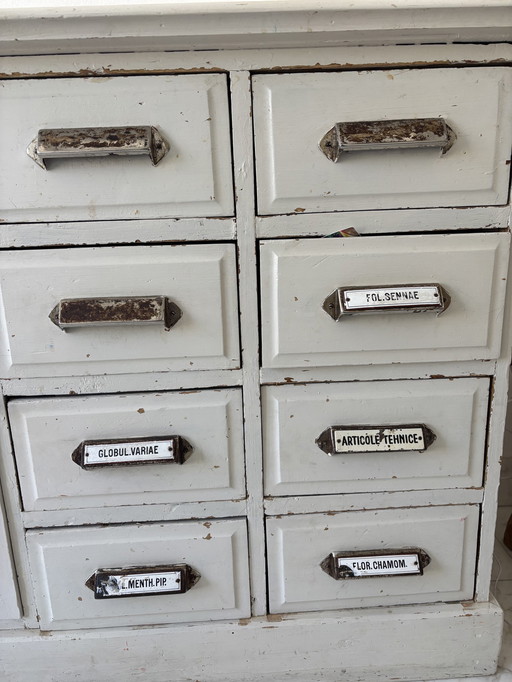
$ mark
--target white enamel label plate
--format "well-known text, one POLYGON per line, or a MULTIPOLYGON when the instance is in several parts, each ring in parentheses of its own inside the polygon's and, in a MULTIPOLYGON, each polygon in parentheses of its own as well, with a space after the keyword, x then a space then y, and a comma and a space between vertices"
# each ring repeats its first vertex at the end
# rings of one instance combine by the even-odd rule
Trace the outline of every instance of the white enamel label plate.
POLYGON ((437 286, 403 286, 399 287, 382 287, 371 289, 352 289, 343 293, 343 301, 346 311, 353 310, 393 307, 399 306, 402 307, 406 306, 410 307, 439 306, 440 302, 439 290, 437 286))
POLYGON ((367 577, 383 575, 418 574, 422 573, 420 565, 418 554, 403 554, 401 555, 381 555, 342 557, 336 557, 336 568, 341 569, 348 568, 355 577, 367 577))
POLYGON ((174 460, 174 442, 171 440, 162 441, 141 441, 125 442, 117 444, 91 444, 85 445, 84 452, 84 463, 87 465, 97 465, 114 464, 130 462, 141 462, 159 460, 174 460))
POLYGON ((335 453, 369 452, 391 452, 416 450, 420 451, 425 449, 424 433, 421 427, 406 427, 402 428, 379 428, 334 430, 335 453))

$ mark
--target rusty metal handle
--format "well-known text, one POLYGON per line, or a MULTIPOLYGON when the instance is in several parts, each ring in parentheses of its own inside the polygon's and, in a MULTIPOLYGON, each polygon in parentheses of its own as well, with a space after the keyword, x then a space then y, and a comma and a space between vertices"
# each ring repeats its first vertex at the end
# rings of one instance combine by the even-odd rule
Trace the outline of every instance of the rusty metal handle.
POLYGON ((101 599, 155 595, 183 594, 189 590, 198 582, 201 577, 200 573, 188 564, 173 564, 175 565, 137 566, 117 568, 100 568, 86 581, 85 586, 93 591, 95 599, 101 599))
POLYGON ((337 162, 343 153, 357 151, 371 151, 382 150, 438 148, 445 154, 452 146, 456 139, 456 134, 443 118, 422 118, 420 119, 410 119, 337 123, 324 135, 319 144, 321 150, 330 161, 337 162))
POLYGON ((70 299, 62 299, 50 312, 49 317, 54 324, 64 331, 72 327, 86 328, 96 326, 131 324, 136 325, 144 325, 163 324, 167 331, 174 326, 182 316, 182 311, 177 305, 165 296, 144 296, 142 297, 113 297, 70 299))
POLYGON ((43 129, 39 130, 37 136, 28 146, 27 153, 40 167, 47 170, 46 159, 69 158, 100 157, 114 155, 131 156, 148 155, 153 165, 157 165, 169 150, 169 145, 154 126, 126 126, 124 127, 110 127, 43 129))

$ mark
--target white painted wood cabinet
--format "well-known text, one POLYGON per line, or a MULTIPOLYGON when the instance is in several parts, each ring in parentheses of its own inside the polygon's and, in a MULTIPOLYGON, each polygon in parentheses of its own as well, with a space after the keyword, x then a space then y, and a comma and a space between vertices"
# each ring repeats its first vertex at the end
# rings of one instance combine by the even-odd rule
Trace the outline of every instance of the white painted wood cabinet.
POLYGON ((14 80, 2 85, 1 143, 5 162, 0 180, 3 188, 0 212, 4 221, 12 222, 79 221, 170 217, 233 216, 229 114, 226 76, 219 74, 195 74, 183 76, 172 76, 30 80, 14 80), (94 159, 77 155, 67 160, 65 153, 45 161, 48 173, 35 162, 27 164, 23 152, 42 130, 106 127, 153 126, 169 147, 162 159, 154 166, 147 154, 121 159, 115 157, 94 159))
POLYGON ((503 204, 507 202, 509 178, 507 163, 511 139, 509 121, 512 114, 510 100, 505 93, 510 90, 511 73, 499 68, 411 69, 398 70, 362 70, 339 73, 257 74, 254 79, 256 166, 258 182, 258 210, 260 214, 372 209, 503 204), (432 117, 444 121, 453 132, 454 139, 451 147, 445 151, 435 147, 407 149, 407 141, 401 147, 381 153, 343 153, 335 164, 318 151, 318 143, 331 127, 339 123, 374 121, 420 120, 432 117), (476 117, 474 106, 484 102, 485 106, 476 117), (292 142, 295 136, 300 144, 292 142))
POLYGON ((492 551, 512 338, 509 280, 512 119, 512 9, 499 2, 432 3, 398 0, 390 8, 378 2, 250 1, 246 6, 222 2, 105 8, 101 17, 87 5, 73 12, 5 10, 0 35, 0 482, 5 512, 0 525, 0 654, 5 682, 111 681, 186 682, 316 682, 433 679, 489 674, 496 670, 503 616, 490 591, 492 551))

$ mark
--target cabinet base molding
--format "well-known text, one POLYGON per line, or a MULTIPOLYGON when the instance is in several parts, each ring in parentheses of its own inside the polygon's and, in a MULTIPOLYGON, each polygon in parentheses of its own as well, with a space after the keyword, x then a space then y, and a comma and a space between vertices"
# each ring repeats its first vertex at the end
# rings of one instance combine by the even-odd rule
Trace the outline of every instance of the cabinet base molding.
POLYGON ((0 658, 2 662, 4 682, 60 682, 71 678, 77 682, 111 682, 112 678, 129 682, 143 679, 159 682, 282 682, 289 679, 295 682, 359 682, 411 680, 487 675, 495 672, 500 648, 503 616, 501 609, 494 601, 475 604, 445 604, 354 610, 332 613, 321 612, 291 616, 276 615, 248 620, 147 628, 121 628, 59 633, 9 632, 0 637, 0 658))

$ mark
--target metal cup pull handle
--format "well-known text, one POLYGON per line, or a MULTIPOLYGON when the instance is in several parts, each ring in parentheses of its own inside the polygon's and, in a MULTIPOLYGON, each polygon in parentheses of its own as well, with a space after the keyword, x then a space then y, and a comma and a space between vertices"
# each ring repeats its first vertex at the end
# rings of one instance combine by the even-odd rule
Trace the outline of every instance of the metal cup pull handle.
POLYGON ((197 570, 187 564, 172 564, 170 565, 146 566, 136 566, 117 568, 100 568, 86 581, 85 585, 94 592, 94 599, 104 599, 158 595, 183 594, 192 588, 199 580, 201 576, 197 570))
POLYGON ((348 316, 360 314, 389 313, 421 313, 434 312, 439 315, 447 309, 451 300, 449 295, 441 285, 436 283, 426 284, 409 284, 350 287, 342 287, 337 289, 326 298, 322 306, 325 312, 336 321, 348 316))
POLYGON ((82 441, 71 454, 71 459, 84 470, 141 465, 182 464, 190 457, 193 449, 190 443, 184 438, 178 435, 135 438, 93 440, 82 441))
POLYGON ((171 329, 182 316, 182 310, 166 296, 144 296, 142 297, 114 297, 63 299, 53 308, 49 315, 50 320, 57 326, 64 331, 71 328, 86 328, 98 326, 129 325, 152 325, 163 324, 166 330, 171 329))
POLYGON ((319 564, 323 571, 336 580, 355 579, 390 576, 400 576, 423 575, 424 568, 430 564, 431 558, 422 548, 409 548, 369 550, 332 552, 319 564))
POLYGON ((421 118, 419 119, 409 119, 374 121, 343 122, 337 123, 324 135, 319 144, 321 150, 327 158, 333 162, 339 161, 343 153, 358 151, 369 151, 407 149, 418 149, 439 148, 444 155, 452 146, 456 139, 456 134, 443 118, 421 118))
POLYGON ((315 441, 319 448, 329 456, 359 454, 419 452, 423 452, 436 441, 436 436, 429 427, 424 424, 407 424, 357 425, 341 425, 331 426, 324 430, 315 441))
POLYGON ((150 157, 152 164, 156 166, 170 149, 168 142, 164 139, 156 128, 152 126, 127 126, 123 127, 105 127, 46 129, 39 130, 37 136, 27 147, 27 153, 42 169, 47 169, 46 160, 91 157, 101 157, 113 155, 128 156, 135 156, 146 155, 150 157))

